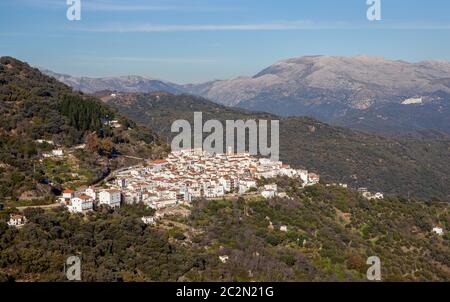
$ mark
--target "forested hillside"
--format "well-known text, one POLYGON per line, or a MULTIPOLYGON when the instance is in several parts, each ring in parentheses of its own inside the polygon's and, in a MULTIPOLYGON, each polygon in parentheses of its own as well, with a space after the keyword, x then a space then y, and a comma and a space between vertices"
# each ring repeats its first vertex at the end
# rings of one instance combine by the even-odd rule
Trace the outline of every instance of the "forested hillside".
POLYGON ((450 200, 450 155, 450 137, 438 134, 430 138, 417 138, 409 137, 389 138, 331 126, 309 118, 282 118, 264 113, 256 113, 222 106, 197 97, 186 95, 178 96, 166 93, 152 94, 120 94, 115 98, 107 96, 102 99, 127 116, 148 126, 165 136, 170 137, 174 135, 170 132, 171 124, 178 119, 185 119, 193 123, 193 111, 203 112, 203 120, 216 119, 221 121, 241 119, 245 120, 252 119, 280 120, 280 155, 282 160, 297 167, 303 167, 319 173, 326 181, 347 183, 354 187, 366 187, 370 189, 408 197, 418 197, 428 200, 450 200))
POLYGON ((52 199, 55 192, 65 185, 77 185, 93 183, 99 180, 111 170, 124 164, 129 160, 125 156, 160 157, 164 151, 157 136, 149 130, 124 117, 106 106, 96 98, 72 91, 72 89, 50 77, 43 75, 37 70, 24 63, 9 57, 1 57, 0 63, 0 201, 5 200, 9 202, 36 200, 40 202, 52 199), (43 155, 56 149, 62 150, 65 155, 59 158, 45 158, 43 155), (110 122, 114 120, 119 127, 112 127, 110 122))
POLYGON ((297 183, 287 179, 279 179, 279 188, 286 191, 291 198, 265 200, 261 199, 238 200, 196 201, 190 211, 190 216, 167 216, 154 227, 144 225, 140 218, 151 213, 142 206, 126 206, 114 212, 105 208, 86 216, 72 215, 61 209, 48 211, 29 209, 24 213, 30 222, 21 229, 7 228, 4 222, 9 218, 8 211, 1 212, 0 219, 0 280, 35 281, 66 281, 63 269, 67 256, 76 255, 82 257, 82 281, 366 281, 367 257, 377 256, 381 259, 382 279, 386 281, 450 281, 450 252, 448 231, 440 237, 431 231, 437 224, 448 230, 450 218, 447 203, 426 204, 418 201, 406 201, 393 198, 369 202, 353 191, 335 187, 314 186, 302 191, 297 183), (220 260, 220 256, 229 258, 225 263, 220 260))

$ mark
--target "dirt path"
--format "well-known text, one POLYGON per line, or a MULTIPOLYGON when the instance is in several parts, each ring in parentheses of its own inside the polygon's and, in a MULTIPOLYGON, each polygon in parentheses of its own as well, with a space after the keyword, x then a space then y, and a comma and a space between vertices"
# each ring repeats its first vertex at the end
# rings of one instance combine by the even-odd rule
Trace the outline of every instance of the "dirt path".
MULTIPOLYGON (((17 210, 22 211, 29 208, 40 208, 45 210, 46 209, 51 209, 56 208, 62 206, 60 203, 55 203, 53 204, 47 205, 35 206, 31 206, 15 207, 17 210)), ((10 208, 14 208, 12 207, 5 207, 6 209, 10 208)))

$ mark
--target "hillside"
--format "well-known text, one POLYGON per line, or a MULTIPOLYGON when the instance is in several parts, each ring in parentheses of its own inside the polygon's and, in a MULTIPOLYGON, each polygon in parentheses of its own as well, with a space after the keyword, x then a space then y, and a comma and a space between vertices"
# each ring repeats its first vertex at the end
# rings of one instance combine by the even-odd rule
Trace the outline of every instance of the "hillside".
MULTIPOLYGON (((291 117, 293 118, 281 118, 280 137, 280 159, 296 167, 303 167, 321 174, 327 181, 347 183, 353 187, 368 187, 373 190, 410 197, 415 196, 428 200, 437 199, 450 200, 450 159, 448 155, 450 148, 450 139, 444 135, 437 135, 432 139, 420 139, 411 137, 399 138, 388 138, 331 126, 312 119, 291 117)), ((177 119, 193 120, 193 111, 203 112, 203 119, 233 120, 240 119, 280 119, 276 116, 264 113, 257 113, 221 106, 201 98, 187 95, 178 96, 165 93, 154 94, 119 94, 114 99, 106 95, 103 100, 127 116, 146 125, 166 137, 171 137, 170 126, 177 119)))
POLYGON ((86 216, 72 215, 61 209, 47 211, 32 209, 24 211, 30 222, 19 230, 6 227, 7 211, 0 212, 0 281, 66 281, 62 266, 70 255, 82 255, 83 281, 160 281, 366 281, 367 257, 374 256, 381 258, 382 281, 450 281, 449 220, 448 204, 436 203, 428 205, 417 201, 406 202, 394 198, 370 202, 361 198, 356 192, 334 187, 317 186, 302 190, 284 178, 277 182, 292 198, 264 200, 258 199, 226 201, 196 201, 185 216, 173 215, 166 217, 153 227, 144 225, 139 218, 151 214, 144 206, 125 206, 113 212, 103 208, 86 216), (438 236, 431 231, 438 224, 446 230, 444 236, 438 236), (219 257, 225 257, 229 259, 223 263, 219 257), (286 232, 281 230, 281 226, 286 226, 286 232))
POLYGON ((11 202, 19 199, 23 202, 35 202, 51 201, 55 193, 64 186, 75 186, 97 182, 110 171, 133 161, 126 156, 149 157, 160 157, 164 150, 157 135, 106 106, 97 99, 75 92, 70 88, 24 63, 9 57, 1 57, 0 62, 0 143, 0 200, 11 202), (110 123, 116 121, 115 127, 110 123), (58 155, 52 154, 56 150, 58 155))

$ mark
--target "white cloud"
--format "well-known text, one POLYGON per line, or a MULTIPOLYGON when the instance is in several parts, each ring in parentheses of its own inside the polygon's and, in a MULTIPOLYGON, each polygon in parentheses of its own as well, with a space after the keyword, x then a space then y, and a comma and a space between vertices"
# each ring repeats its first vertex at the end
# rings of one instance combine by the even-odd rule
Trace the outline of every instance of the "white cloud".
POLYGON ((144 62, 165 63, 188 63, 186 64, 195 63, 213 63, 217 61, 214 59, 189 58, 151 58, 143 57, 145 58, 139 57, 109 57, 108 60, 120 61, 131 62, 144 62))
POLYGON ((257 31, 280 30, 291 30, 310 29, 329 28, 331 27, 320 26, 308 21, 298 21, 294 22, 268 23, 242 24, 197 24, 175 25, 171 24, 167 25, 147 24, 133 25, 124 25, 116 24, 104 26, 80 29, 83 31, 96 32, 120 32, 124 33, 129 32, 141 33, 152 32, 182 32, 205 31, 257 31))
POLYGON ((357 30, 361 29, 366 30, 450 30, 450 25, 446 24, 395 23, 389 23, 385 22, 376 24, 366 22, 357 24, 338 21, 336 22, 316 22, 306 20, 302 21, 287 21, 267 23, 231 24, 139 24, 118 24, 102 25, 95 27, 84 28, 78 29, 85 32, 138 33, 167 32, 190 32, 213 31, 267 31, 290 30, 357 30))

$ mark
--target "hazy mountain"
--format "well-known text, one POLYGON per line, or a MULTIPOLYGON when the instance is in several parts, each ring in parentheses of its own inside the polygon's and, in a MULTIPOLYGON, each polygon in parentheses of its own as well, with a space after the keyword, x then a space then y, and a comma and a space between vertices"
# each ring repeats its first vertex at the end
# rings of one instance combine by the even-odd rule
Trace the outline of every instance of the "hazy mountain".
POLYGON ((223 105, 239 107, 255 111, 264 111, 283 116, 310 116, 331 124, 382 133, 398 133, 413 132, 432 129, 450 132, 450 63, 446 61, 427 61, 416 63, 410 63, 403 61, 391 61, 383 58, 363 56, 354 57, 306 56, 281 61, 265 69, 253 77, 240 77, 232 80, 214 81, 198 84, 179 85, 151 78, 137 76, 98 78, 80 78, 57 74, 48 71, 44 71, 77 90, 89 93, 106 90, 124 92, 146 92, 165 91, 176 94, 187 93, 198 95, 223 105))
POLYGON ((450 63, 445 61, 428 61, 417 63, 410 63, 402 61, 390 61, 383 58, 362 56, 356 57, 308 56, 281 61, 265 69, 253 77, 242 77, 231 80, 210 82, 205 84, 184 86, 188 92, 205 97, 221 104, 260 111, 264 111, 286 116, 311 116, 323 121, 360 129, 386 132, 401 132, 428 129, 450 130, 450 63), (395 116, 391 116, 391 110, 395 110, 395 116))
POLYGON ((424 98, 423 102, 439 101, 450 95, 450 63, 443 61, 431 61, 416 63, 410 63, 402 61, 390 61, 383 58, 362 56, 349 58, 345 57, 319 56, 308 56, 281 61, 265 69, 253 77, 249 78, 243 77, 231 80, 211 82, 207 88, 203 85, 197 86, 190 86, 191 91, 223 104, 235 106, 250 103, 263 98, 293 98, 307 105, 311 105, 331 102, 338 103, 348 108, 361 109, 367 109, 374 105, 387 102, 400 103, 409 98, 424 98))
POLYGON ((86 93, 93 93, 106 90, 125 92, 143 92, 166 91, 172 93, 179 93, 183 91, 183 87, 172 83, 163 81, 149 77, 139 76, 132 76, 109 77, 100 78, 80 77, 74 77, 69 75, 56 73, 45 69, 40 70, 45 74, 51 76, 76 90, 86 93))

